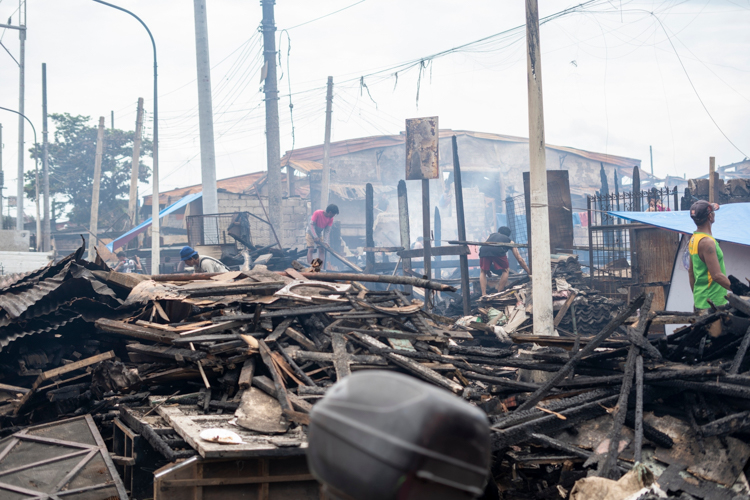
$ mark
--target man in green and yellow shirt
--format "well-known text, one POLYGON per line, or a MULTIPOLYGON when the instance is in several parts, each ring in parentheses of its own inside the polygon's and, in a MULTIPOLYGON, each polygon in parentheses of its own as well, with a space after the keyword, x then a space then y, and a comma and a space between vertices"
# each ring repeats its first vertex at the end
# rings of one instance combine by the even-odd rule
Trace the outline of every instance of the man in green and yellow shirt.
POLYGON ((710 308, 709 299, 716 307, 727 303, 726 294, 730 287, 730 282, 726 275, 723 253, 718 243, 712 236, 711 227, 715 220, 715 213, 719 208, 718 204, 700 200, 692 205, 690 211, 691 216, 697 227, 689 242, 690 263, 689 272, 690 283, 694 298, 694 303, 696 311, 702 311, 710 308))

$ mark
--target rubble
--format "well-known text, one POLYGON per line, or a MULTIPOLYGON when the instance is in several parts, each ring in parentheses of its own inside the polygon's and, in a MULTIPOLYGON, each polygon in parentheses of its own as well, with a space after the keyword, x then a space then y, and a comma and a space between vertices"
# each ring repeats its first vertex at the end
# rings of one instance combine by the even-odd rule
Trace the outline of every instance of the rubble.
MULTIPOLYGON (((221 480, 180 476, 202 460, 293 460, 304 455, 310 411, 332 385, 356 370, 396 370, 434 384, 480 407, 492 422, 493 477, 502 498, 583 498, 587 488, 613 489, 616 480, 640 463, 639 476, 626 482, 629 491, 637 486, 658 493, 642 466, 647 467, 661 492, 674 498, 727 498, 748 493, 744 471, 750 452, 745 433, 750 429, 750 362, 745 355, 750 344, 750 298, 729 294, 730 305, 704 316, 651 310, 652 295, 642 295, 625 304, 607 299, 584 286, 577 261, 565 258, 553 276, 558 337, 534 337, 528 329, 534 316, 529 283, 514 282, 507 290, 482 298, 472 315, 459 320, 430 312, 400 291, 367 289, 367 280, 407 284, 449 292, 451 287, 420 278, 302 272, 292 268, 274 273, 259 265, 250 271, 188 277, 182 275, 153 277, 113 273, 102 263, 84 262, 81 249, 57 264, 5 281, 0 292, 2 350, 0 356, 0 436, 7 437, 43 423, 84 417, 97 425, 133 498, 147 497, 135 478, 155 479, 142 469, 163 467, 156 480, 160 488, 188 488, 221 480), (666 324, 686 324, 667 338, 654 327, 666 324), (603 480, 577 483, 589 474, 603 480), (542 375, 529 378, 518 375, 527 370, 542 375), (221 436, 229 436, 236 444, 223 444, 221 436)), ((299 488, 314 488, 311 475, 298 471, 299 488)), ((260 482, 255 473, 230 484, 240 485, 260 482)))

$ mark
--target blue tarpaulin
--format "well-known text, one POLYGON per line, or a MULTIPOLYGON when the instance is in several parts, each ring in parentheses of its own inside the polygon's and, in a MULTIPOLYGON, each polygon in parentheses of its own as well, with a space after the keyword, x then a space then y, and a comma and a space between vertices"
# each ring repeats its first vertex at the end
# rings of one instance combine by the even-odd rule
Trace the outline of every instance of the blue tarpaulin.
MULTIPOLYGON (((712 227, 712 235, 716 240, 750 246, 750 203, 737 203, 733 204, 721 205, 715 216, 715 222, 712 227)), ((696 225, 690 217, 689 211, 660 212, 626 212, 610 211, 610 215, 633 221, 687 234, 692 234, 696 229, 696 225)))
MULTIPOLYGON (((150 218, 139 225, 107 244, 106 247, 110 252, 114 252, 114 250, 124 246, 139 234, 144 232, 151 226, 152 218, 150 218)), ((159 219, 184 207, 188 204, 202 197, 202 192, 198 192, 184 197, 175 203, 161 210, 159 214, 159 219)))

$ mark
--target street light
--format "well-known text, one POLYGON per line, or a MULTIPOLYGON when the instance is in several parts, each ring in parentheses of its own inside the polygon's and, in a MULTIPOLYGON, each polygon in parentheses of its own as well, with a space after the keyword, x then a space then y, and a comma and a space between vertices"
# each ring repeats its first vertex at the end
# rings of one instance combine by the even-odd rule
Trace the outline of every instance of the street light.
MULTIPOLYGON (((35 155, 35 178, 36 200, 36 241, 35 248, 39 251, 39 243, 41 240, 41 223, 40 219, 39 188, 38 156, 39 155, 35 155)), ((34 141, 35 145, 38 145, 35 127, 28 117, 18 111, 3 107, 0 107, 0 110, 3 110, 14 113, 26 120, 30 125, 34 134, 34 141)), ((19 209, 23 205, 18 203, 18 199, 24 196, 23 190, 19 193, 17 193, 17 200, 16 204, 17 208, 17 220, 24 217, 21 209, 19 214, 19 209)), ((19 185, 23 185, 22 180, 19 185)))
POLYGON ((155 41, 149 28, 137 15, 126 9, 102 0, 93 0, 93 1, 113 8, 124 12, 135 18, 146 30, 150 38, 152 44, 153 50, 154 108, 153 113, 153 163, 152 182, 153 186, 152 205, 152 233, 151 274, 159 274, 160 252, 160 235, 159 202, 158 167, 158 105, 157 82, 157 57, 155 41))

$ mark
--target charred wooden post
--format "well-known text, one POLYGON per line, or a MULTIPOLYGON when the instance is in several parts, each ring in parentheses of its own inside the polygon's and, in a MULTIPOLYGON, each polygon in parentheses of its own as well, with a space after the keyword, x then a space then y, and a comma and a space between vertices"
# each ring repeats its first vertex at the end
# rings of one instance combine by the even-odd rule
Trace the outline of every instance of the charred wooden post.
MULTIPOLYGON (((373 187, 371 183, 367 183, 365 193, 365 217, 366 247, 371 248, 375 246, 373 233, 374 229, 374 199, 373 187)), ((371 251, 367 251, 366 256, 366 265, 365 272, 371 273, 375 263, 375 253, 371 251)))
POLYGON ((742 340, 742 342, 734 358, 731 366, 729 370, 729 375, 735 375, 739 373, 740 366, 745 356, 750 345, 750 328, 749 326, 742 340))
MULTIPOLYGON (((457 143, 457 138, 453 135, 452 140, 455 197, 458 239, 462 241, 466 241, 466 235, 462 186, 462 182, 457 143)), ((463 314, 468 316, 471 312, 470 301, 470 289, 468 265, 468 257, 465 255, 460 255, 461 290, 463 302, 463 314)))
MULTIPOLYGON (((405 181, 401 180, 398 184, 397 190, 398 194, 398 200, 399 222, 401 246, 405 249, 411 248, 409 221, 409 215, 407 189, 405 181)), ((408 276, 411 272, 411 258, 402 258, 403 264, 403 275, 408 276)), ((410 285, 406 285, 404 291, 410 295, 412 291, 410 285)))
MULTIPOLYGON (((422 179, 421 183, 422 187, 422 217, 423 233, 424 275, 428 280, 431 276, 431 261, 432 255, 430 213, 430 192, 429 179, 422 179)), ((432 310, 432 295, 430 290, 425 289, 425 299, 424 306, 426 311, 432 310)))
MULTIPOLYGON (((442 235, 441 218, 439 207, 436 204, 434 211, 434 246, 437 247, 441 246, 442 235)), ((433 279, 440 279, 441 275, 441 268, 438 266, 435 270, 434 274, 433 279)), ((439 254, 435 258, 436 263, 440 263, 442 258, 439 254)))

